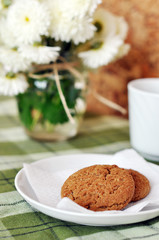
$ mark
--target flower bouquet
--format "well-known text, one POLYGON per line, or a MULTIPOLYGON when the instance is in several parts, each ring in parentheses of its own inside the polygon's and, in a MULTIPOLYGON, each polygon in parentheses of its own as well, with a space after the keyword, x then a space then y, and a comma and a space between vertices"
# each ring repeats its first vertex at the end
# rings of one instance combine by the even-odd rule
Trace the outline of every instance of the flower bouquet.
MULTIPOLYGON (((87 0, 83 1, 79 0, 0 0, 0 94, 11 96, 16 96, 21 121, 25 127, 30 136, 37 139, 52 140, 59 140, 74 136, 77 132, 81 118, 86 108, 85 97, 87 86, 87 72, 116 60, 126 55, 130 47, 129 44, 125 44, 125 39, 127 34, 128 28, 127 24, 123 18, 115 16, 101 8, 97 8, 101 1, 99 0, 87 0)), ((110 105, 108 100, 104 99, 96 93, 94 93, 98 100, 110 105)), ((115 107, 113 103, 110 104, 115 107)))

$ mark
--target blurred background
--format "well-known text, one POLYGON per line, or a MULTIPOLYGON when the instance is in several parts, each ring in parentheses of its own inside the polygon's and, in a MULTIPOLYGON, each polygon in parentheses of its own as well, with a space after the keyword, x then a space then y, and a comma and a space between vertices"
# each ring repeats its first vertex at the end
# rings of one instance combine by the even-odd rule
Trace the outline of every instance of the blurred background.
MULTIPOLYGON (((128 105, 127 94, 127 83, 132 80, 143 77, 159 77, 159 8, 159 0, 119 0, 103 0, 103 4, 99 6, 111 11, 111 12, 115 14, 120 16, 124 16, 129 25, 129 31, 127 39, 127 42, 131 44, 131 49, 126 57, 123 58, 114 63, 109 64, 108 66, 99 68, 99 70, 90 74, 90 86, 103 96, 117 103, 127 109, 128 105)), ((97 100, 92 96, 90 91, 88 95, 87 104, 87 113, 96 113, 100 115, 121 115, 120 113, 104 105, 97 100)))

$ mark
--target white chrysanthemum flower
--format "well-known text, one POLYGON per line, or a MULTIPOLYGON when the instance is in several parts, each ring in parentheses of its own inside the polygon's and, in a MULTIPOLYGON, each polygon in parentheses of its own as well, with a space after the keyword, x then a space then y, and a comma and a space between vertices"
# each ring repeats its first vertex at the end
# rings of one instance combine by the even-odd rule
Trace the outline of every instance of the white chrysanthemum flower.
POLYGON ((98 8, 94 15, 94 20, 93 22, 97 29, 96 35, 98 38, 109 37, 116 35, 120 36, 124 40, 126 36, 128 31, 128 25, 124 19, 123 17, 119 17, 101 8, 99 10, 98 8))
POLYGON ((14 96, 20 93, 22 93, 28 88, 28 84, 26 78, 23 74, 15 74, 11 76, 10 74, 6 74, 3 70, 0 70, 0 94, 8 96, 14 96))
POLYGON ((0 47, 0 62, 3 66, 5 70, 5 71, 10 72, 16 73, 20 71, 27 71, 29 69, 30 65, 30 61, 29 61, 22 56, 16 49, 10 49, 6 47, 0 47))
POLYGON ((13 31, 14 36, 16 37, 18 45, 19 44, 31 44, 36 41, 40 41, 41 39, 41 35, 47 35, 48 33, 48 28, 50 24, 50 15, 48 10, 45 4, 41 3, 36 0, 25 0, 21 1, 16 1, 9 7, 8 11, 8 15, 7 19, 9 28, 13 31))
POLYGON ((69 16, 77 16, 81 18, 85 16, 86 15, 92 16, 92 15, 97 7, 97 5, 101 3, 101 0, 64 0, 64 1, 62 0, 63 11, 64 15, 69 16))
POLYGON ((0 34, 1 44, 3 44, 11 48, 13 48, 17 46, 17 43, 15 37, 13 35, 12 31, 10 31, 10 28, 9 30, 8 25, 5 18, 1 18, 0 21, 0 34))
POLYGON ((19 49, 19 51, 23 57, 29 60, 33 63, 40 64, 46 64, 50 62, 51 61, 55 61, 59 55, 60 47, 56 47, 40 46, 32 46, 28 45, 26 46, 21 46, 19 49))
POLYGON ((93 37, 94 33, 96 29, 94 25, 92 24, 92 20, 90 17, 86 16, 83 18, 73 17, 73 18, 69 16, 70 17, 65 16, 64 12, 63 11, 63 2, 62 4, 60 0, 46 0, 46 4, 48 4, 51 14, 51 24, 49 30, 50 28, 50 35, 57 41, 59 40, 68 42, 72 40, 75 44, 77 44, 85 41, 93 37))
POLYGON ((95 38, 93 39, 93 43, 91 43, 90 47, 87 51, 79 53, 79 57, 82 58, 83 61, 85 65, 91 68, 96 68, 100 66, 109 64, 109 63, 118 59, 123 56, 127 53, 129 49, 128 45, 125 46, 124 41, 125 38, 128 30, 127 24, 124 19, 120 17, 116 17, 116 16, 108 12, 103 9, 99 9, 95 14, 94 20, 94 24, 97 28, 97 30, 95 34, 95 38))
POLYGON ((85 65, 91 68, 96 68, 100 66, 106 65, 113 61, 115 57, 118 53, 119 49, 123 44, 123 40, 121 39, 117 36, 113 37, 115 38, 110 38, 106 39, 106 41, 102 43, 100 47, 96 49, 92 49, 84 52, 79 53, 78 55, 83 61, 85 65))

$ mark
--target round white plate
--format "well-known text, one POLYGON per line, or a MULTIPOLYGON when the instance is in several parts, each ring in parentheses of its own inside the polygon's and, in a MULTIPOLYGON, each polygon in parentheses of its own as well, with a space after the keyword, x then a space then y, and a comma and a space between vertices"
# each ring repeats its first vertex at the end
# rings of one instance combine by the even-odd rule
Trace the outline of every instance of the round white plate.
MULTIPOLYGON (((117 225, 130 224, 140 222, 151 219, 155 217, 159 216, 159 208, 155 208, 150 210, 144 210, 137 213, 113 214, 106 215, 86 213, 79 213, 68 211, 63 210, 51 207, 48 206, 39 202, 38 201, 25 175, 24 169, 21 169, 16 176, 15 181, 15 185, 17 190, 24 199, 33 207, 43 213, 49 216, 62 220, 76 223, 84 225, 97 226, 108 226, 117 225)), ((38 165, 45 168, 46 164, 53 172, 61 170, 64 170, 68 168, 81 168, 95 164, 111 164, 111 155, 93 154, 79 154, 75 155, 56 156, 51 158, 38 161, 32 164, 38 165)), ((159 166, 150 163, 154 169, 159 173, 159 166)))

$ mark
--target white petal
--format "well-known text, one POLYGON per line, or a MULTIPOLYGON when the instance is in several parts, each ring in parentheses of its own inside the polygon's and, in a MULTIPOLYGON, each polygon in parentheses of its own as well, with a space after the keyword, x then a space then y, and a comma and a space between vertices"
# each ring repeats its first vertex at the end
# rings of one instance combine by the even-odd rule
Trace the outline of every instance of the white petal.
POLYGON ((124 40, 126 38, 128 31, 128 25, 124 18, 122 17, 117 17, 116 20, 117 31, 116 34, 117 34, 124 40))
POLYGON ((51 61, 55 61, 59 55, 58 51, 61 49, 59 47, 55 47, 39 46, 33 47, 35 46, 21 46, 19 49, 19 51, 23 57, 29 60, 33 63, 40 64, 45 64, 50 62, 51 61))
POLYGON ((6 44, 5 45, 12 48, 17 46, 17 43, 15 38, 12 32, 8 26, 6 19, 4 17, 0 19, 0 36, 2 44, 6 44))
POLYGON ((109 64, 115 57, 118 53, 120 47, 122 46, 123 42, 119 37, 115 36, 114 38, 108 38, 99 49, 94 49, 84 52, 79 53, 79 57, 82 58, 83 61, 85 65, 91 68, 97 68, 97 67, 109 64))
POLYGON ((98 9, 97 9, 94 15, 94 20, 94 24, 99 24, 100 26, 100 30, 96 33, 96 37, 101 38, 105 38, 109 36, 113 36, 116 35, 116 17, 112 14, 104 9, 100 8, 98 9))
POLYGON ((18 74, 14 76, 16 77, 9 79, 11 78, 7 78, 5 73, 3 72, 5 71, 0 71, 0 94, 1 94, 9 96, 14 96, 20 93, 22 93, 27 89, 28 85, 26 78, 23 74, 18 74))
POLYGON ((27 71, 30 66, 30 61, 27 61, 29 60, 23 58, 17 50, 10 49, 6 47, 0 47, 0 62, 4 67, 5 71, 9 72, 13 72, 16 73, 20 71, 27 71))
POLYGON ((96 29, 92 23, 92 19, 88 16, 84 16, 83 18, 69 14, 70 15, 66 15, 63 8, 63 2, 62 4, 60 0, 54 1, 56 0, 46 0, 46 2, 49 7, 51 14, 51 22, 50 29, 49 27, 51 37, 55 38, 56 42, 57 41, 59 40, 68 42, 72 40, 75 44, 81 43, 93 37, 94 33, 96 29))
POLYGON ((119 49, 118 53, 115 57, 113 61, 115 61, 123 57, 128 54, 128 53, 130 49, 130 45, 128 44, 123 44, 119 49))
POLYGON ((121 37, 124 40, 127 34, 128 30, 128 25, 124 18, 123 17, 119 17, 109 12, 104 9, 100 8, 99 10, 98 8, 94 15, 94 24, 99 23, 101 28, 99 32, 96 33, 96 37, 101 38, 105 37, 104 38, 109 36, 110 37, 117 35, 121 37))
POLYGON ((7 16, 8 25, 11 32, 11 29, 14 35, 17 40, 17 43, 22 44, 31 44, 36 41, 40 41, 41 37, 41 35, 47 35, 48 33, 48 28, 50 24, 50 14, 46 6, 46 5, 43 4, 35 0, 25 0, 21 1, 16 1, 9 7, 8 12, 8 18, 7 16))
MULTIPOLYGON (((71 38, 74 42, 76 44, 83 43, 88 40, 92 38, 94 35, 94 33, 96 29, 92 23, 92 19, 87 17, 81 19, 77 19, 73 21, 72 22, 72 26, 71 26, 72 30, 74 30, 73 34, 72 34, 71 38)), ((71 23, 69 24, 71 25, 71 23)))
POLYGON ((61 0, 63 14, 66 16, 70 17, 78 17, 82 18, 87 15, 92 16, 93 13, 97 7, 98 4, 101 3, 101 0, 65 0, 61 0))

